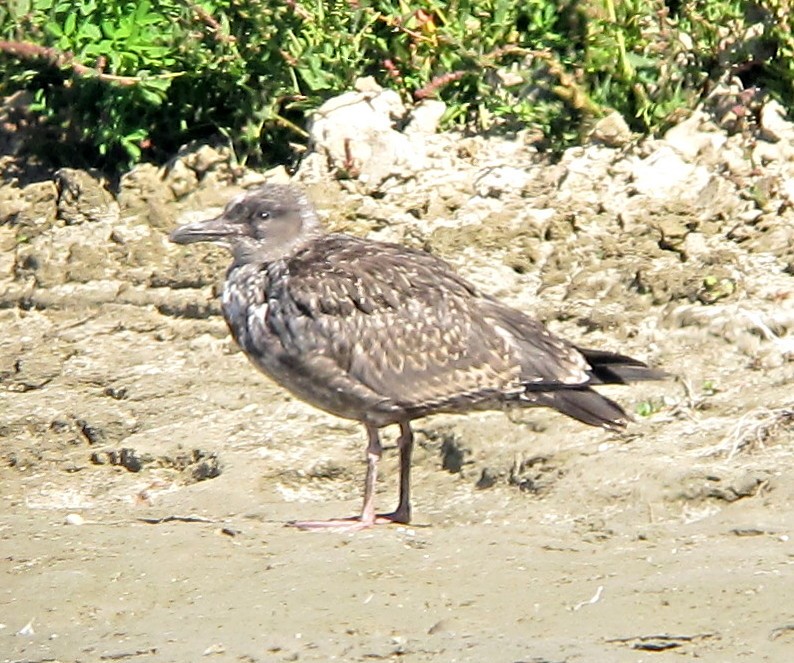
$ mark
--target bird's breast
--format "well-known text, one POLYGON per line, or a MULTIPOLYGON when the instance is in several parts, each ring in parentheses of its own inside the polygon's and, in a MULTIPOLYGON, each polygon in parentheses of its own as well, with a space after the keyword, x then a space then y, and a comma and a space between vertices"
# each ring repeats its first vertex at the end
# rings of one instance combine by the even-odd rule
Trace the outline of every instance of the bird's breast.
POLYGON ((256 319, 264 320, 267 313, 267 295, 268 281, 266 273, 261 268, 255 268, 251 264, 229 270, 222 294, 221 302, 223 314, 231 333, 236 341, 249 356, 255 348, 251 348, 252 340, 252 321, 256 319))
POLYGON ((229 274, 222 295, 222 308, 226 322, 234 339, 254 365, 281 385, 293 390, 298 387, 292 382, 301 380, 300 370, 295 370, 312 355, 311 335, 301 324, 303 318, 292 309, 289 299, 283 297, 283 279, 262 267, 245 266, 229 274))

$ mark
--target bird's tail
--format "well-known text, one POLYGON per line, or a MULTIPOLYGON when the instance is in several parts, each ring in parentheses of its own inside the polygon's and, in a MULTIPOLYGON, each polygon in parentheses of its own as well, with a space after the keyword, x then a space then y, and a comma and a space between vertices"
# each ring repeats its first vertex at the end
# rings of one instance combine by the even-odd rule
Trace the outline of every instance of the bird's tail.
POLYGON ((624 355, 605 351, 577 348, 584 356, 591 368, 591 384, 627 384, 634 381, 657 380, 668 378, 669 374, 659 370, 651 368, 644 363, 640 361, 624 355))
POLYGON ((622 430, 628 423, 629 417, 619 404, 597 392, 586 387, 562 389, 556 391, 535 393, 526 393, 526 399, 537 405, 551 407, 560 412, 591 426, 596 426, 612 430, 622 430))
POLYGON ((626 384, 634 381, 663 379, 669 377, 667 373, 649 367, 641 361, 620 354, 604 351, 577 348, 585 358, 590 366, 590 380, 586 386, 561 386, 547 391, 539 390, 536 384, 527 385, 527 390, 520 399, 534 404, 551 407, 586 424, 614 430, 622 430, 631 418, 619 404, 590 388, 590 385, 609 384, 626 384))

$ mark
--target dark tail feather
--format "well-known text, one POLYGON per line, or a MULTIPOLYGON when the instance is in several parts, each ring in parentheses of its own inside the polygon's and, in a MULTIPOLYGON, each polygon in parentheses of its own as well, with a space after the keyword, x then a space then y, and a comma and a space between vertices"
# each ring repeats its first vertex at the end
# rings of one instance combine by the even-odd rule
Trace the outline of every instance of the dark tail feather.
POLYGON ((627 424, 629 419, 626 413, 619 404, 593 390, 586 388, 566 389, 550 392, 532 393, 532 400, 539 405, 551 407, 560 412, 591 426, 597 426, 613 430, 622 430, 627 424))
POLYGON ((624 355, 605 351, 576 348, 582 353, 592 369, 592 377, 591 384, 625 384, 635 381, 664 379, 670 377, 668 373, 648 367, 645 363, 624 355))

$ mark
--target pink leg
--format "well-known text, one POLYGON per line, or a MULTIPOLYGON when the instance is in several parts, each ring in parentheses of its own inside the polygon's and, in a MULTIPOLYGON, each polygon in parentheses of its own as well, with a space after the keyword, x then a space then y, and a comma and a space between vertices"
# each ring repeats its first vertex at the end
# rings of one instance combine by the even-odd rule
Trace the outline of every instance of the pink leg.
POLYGON ((413 435, 409 422, 401 423, 401 435, 398 441, 400 452, 400 495, 398 507, 393 513, 376 516, 374 502, 378 463, 382 453, 381 445, 377 428, 366 424, 369 441, 367 451, 367 468, 365 481, 364 500, 361 516, 323 521, 297 521, 288 524, 302 530, 311 531, 356 531, 368 528, 377 524, 402 523, 406 524, 410 522, 411 515, 410 496, 410 474, 413 443, 413 435))
POLYGON ((360 518, 360 524, 364 527, 368 527, 374 524, 376 520, 374 504, 378 465, 382 454, 382 449, 377 428, 367 425, 368 440, 367 457, 367 467, 365 479, 364 501, 360 518))
POLYGON ((369 441, 367 451, 367 467, 364 491, 364 501, 361 516, 339 519, 334 519, 322 521, 296 521, 288 524, 302 530, 313 531, 356 531, 370 527, 375 524, 392 521, 383 521, 375 515, 374 502, 378 463, 382 454, 382 450, 377 427, 366 424, 369 441))

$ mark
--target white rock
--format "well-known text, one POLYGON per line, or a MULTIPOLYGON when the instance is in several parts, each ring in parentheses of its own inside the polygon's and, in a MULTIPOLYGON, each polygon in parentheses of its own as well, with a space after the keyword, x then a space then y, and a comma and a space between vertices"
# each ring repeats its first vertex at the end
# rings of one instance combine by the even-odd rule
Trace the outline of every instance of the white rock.
POLYGON ((441 119, 446 110, 446 106, 444 102, 438 100, 426 99, 421 102, 411 111, 409 123, 405 129, 405 133, 432 134, 436 133, 441 119))
POLYGON ((354 83, 354 89, 359 92, 369 92, 378 93, 382 91, 381 87, 372 76, 358 77, 354 83))
POLYGON ((22 636, 31 636, 35 635, 35 631, 33 627, 34 619, 30 619, 28 623, 17 632, 17 635, 22 636))
POLYGON ((788 200, 789 204, 794 204, 794 179, 790 178, 787 178, 780 183, 780 192, 782 197, 788 200))
POLYGON ((725 133, 719 130, 705 113, 701 111, 695 111, 690 117, 667 131, 663 140, 690 161, 700 154, 709 150, 715 151, 721 148, 727 140, 725 133))
POLYGON ((80 515, 75 513, 71 513, 66 516, 64 520, 65 524, 79 526, 84 524, 85 522, 84 518, 80 515))
POLYGON ((756 208, 752 208, 738 213, 737 218, 744 223, 751 224, 757 220, 764 212, 760 209, 756 208))
POLYGON ((646 195, 652 198, 661 199, 672 197, 694 198, 709 183, 710 175, 706 168, 685 162, 677 152, 668 146, 663 146, 648 157, 634 162, 632 170, 634 188, 638 193, 646 195))
POLYGON ((787 139, 791 140, 794 135, 794 125, 785 119, 786 111, 784 107, 775 100, 770 100, 763 105, 760 112, 760 120, 761 136, 766 140, 773 142, 783 141, 787 139))
POLYGON ((752 159, 753 163, 758 164, 763 167, 767 167, 771 163, 779 161, 783 158, 780 148, 781 143, 772 143, 764 141, 758 141, 755 146, 752 153, 752 159))
POLYGON ((531 179, 531 175, 526 170, 510 166, 502 166, 487 169, 475 179, 474 186, 476 193, 482 197, 498 197, 503 193, 518 193, 526 186, 531 179))
POLYGON ((553 208, 527 208, 525 211, 525 218, 532 220, 537 226, 542 226, 551 221, 551 220, 555 215, 557 211, 553 208))
POLYGON ((395 121, 405 118, 406 110, 398 94, 391 90, 384 90, 370 84, 365 91, 349 92, 328 100, 313 114, 309 130, 311 150, 321 158, 319 163, 309 164, 307 168, 342 173, 349 179, 357 179, 369 191, 388 189, 387 181, 398 182, 424 169, 426 164, 426 151, 422 140, 412 140, 394 128, 395 121))
POLYGON ((710 252, 705 236, 701 233, 695 232, 689 232, 684 239, 684 252, 688 258, 707 257, 710 252))

